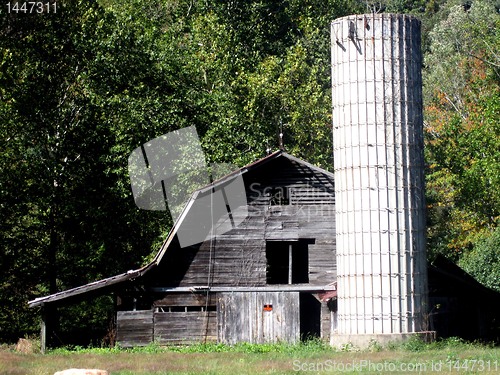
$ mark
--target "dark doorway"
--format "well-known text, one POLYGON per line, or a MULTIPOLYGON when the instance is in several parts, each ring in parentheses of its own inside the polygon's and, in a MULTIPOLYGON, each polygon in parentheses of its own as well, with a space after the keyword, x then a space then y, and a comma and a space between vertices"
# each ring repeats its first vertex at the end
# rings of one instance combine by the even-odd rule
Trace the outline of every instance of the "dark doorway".
POLYGON ((302 341, 321 337, 321 304, 312 294, 308 293, 300 293, 300 336, 302 341))
POLYGON ((266 257, 267 263, 266 276, 268 284, 297 284, 309 282, 309 267, 308 244, 311 241, 305 240, 300 240, 296 241, 266 241, 266 257))

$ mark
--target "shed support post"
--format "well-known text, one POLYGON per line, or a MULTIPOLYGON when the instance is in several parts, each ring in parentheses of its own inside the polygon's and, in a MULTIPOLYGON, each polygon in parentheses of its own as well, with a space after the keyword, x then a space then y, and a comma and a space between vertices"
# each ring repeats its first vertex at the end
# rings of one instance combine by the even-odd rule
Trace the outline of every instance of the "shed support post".
POLYGON ((45 305, 42 305, 41 310, 41 330, 40 334, 41 352, 43 354, 45 354, 47 345, 47 309, 45 305))
POLYGON ((44 303, 41 307, 41 326, 40 335, 41 353, 45 354, 47 348, 53 345, 53 339, 55 328, 57 324, 57 320, 56 316, 57 308, 51 304, 44 303))

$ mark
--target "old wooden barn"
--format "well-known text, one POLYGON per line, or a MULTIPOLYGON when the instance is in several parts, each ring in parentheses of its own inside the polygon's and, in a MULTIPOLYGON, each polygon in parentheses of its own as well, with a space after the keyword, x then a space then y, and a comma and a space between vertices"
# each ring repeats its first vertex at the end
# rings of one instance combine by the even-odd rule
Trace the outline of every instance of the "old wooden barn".
POLYGON ((335 206, 333 174, 283 152, 278 151, 195 192, 152 263, 140 269, 30 302, 31 306, 56 304, 98 293, 114 292, 117 296, 117 340, 122 347, 144 345, 154 341, 163 344, 206 342, 234 343, 243 341, 255 343, 284 341, 295 342, 308 337, 328 339, 335 328, 336 312, 335 295, 336 264, 335 257, 335 206), (192 230, 194 225, 200 225, 199 212, 210 212, 210 207, 202 207, 205 197, 218 189, 224 190, 237 174, 243 179, 247 205, 215 218, 212 232, 203 241, 187 247, 180 246, 178 233, 192 230))
MULTIPOLYGON (((336 298, 335 203, 333 174, 299 159, 279 150, 194 193, 153 261, 144 267, 79 287, 30 301, 29 306, 42 306, 42 349, 52 330, 50 319, 52 308, 113 292, 116 302, 116 339, 122 347, 146 345, 153 341, 163 344, 210 342, 232 343, 243 342, 261 343, 283 341, 294 343, 304 338, 315 337, 328 341, 335 334, 337 313, 336 298), (227 188, 236 175, 242 176, 247 204, 223 215, 203 217, 203 213, 212 212, 206 205, 210 192, 227 188), (178 237, 200 228, 200 215, 207 225, 207 239, 181 248, 178 237)), ((442 337, 458 336, 468 339, 500 340, 500 294, 482 286, 451 262, 439 258, 428 267, 429 281, 429 328, 442 337)))

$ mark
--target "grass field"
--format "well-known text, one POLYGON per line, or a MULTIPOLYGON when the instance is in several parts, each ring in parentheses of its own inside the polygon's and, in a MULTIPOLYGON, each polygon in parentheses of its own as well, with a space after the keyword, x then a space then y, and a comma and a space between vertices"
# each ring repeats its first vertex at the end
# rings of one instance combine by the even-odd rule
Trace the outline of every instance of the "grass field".
POLYGON ((200 345, 176 348, 162 348, 155 345, 133 350, 113 349, 85 349, 77 348, 51 351, 44 355, 36 353, 24 354, 15 352, 11 346, 3 345, 0 350, 0 374, 4 375, 52 374, 57 371, 68 368, 98 368, 108 370, 112 375, 149 374, 315 374, 341 373, 346 374, 405 374, 409 373, 422 374, 471 374, 500 373, 500 348, 484 345, 465 343, 459 340, 453 339, 429 344, 414 340, 402 345, 390 345, 384 348, 375 343, 365 350, 347 347, 342 350, 335 350, 318 342, 313 342, 297 345, 256 345, 244 344, 235 346, 215 345, 200 345))

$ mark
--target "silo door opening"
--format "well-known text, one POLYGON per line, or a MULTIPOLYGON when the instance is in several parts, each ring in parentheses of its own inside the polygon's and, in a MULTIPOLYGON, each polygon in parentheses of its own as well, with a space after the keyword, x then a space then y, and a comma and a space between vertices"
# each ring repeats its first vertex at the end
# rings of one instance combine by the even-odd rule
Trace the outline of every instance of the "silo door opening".
POLYGON ((301 293, 299 298, 300 306, 300 335, 301 341, 304 341, 319 338, 321 337, 321 302, 317 299, 310 293, 301 293))

